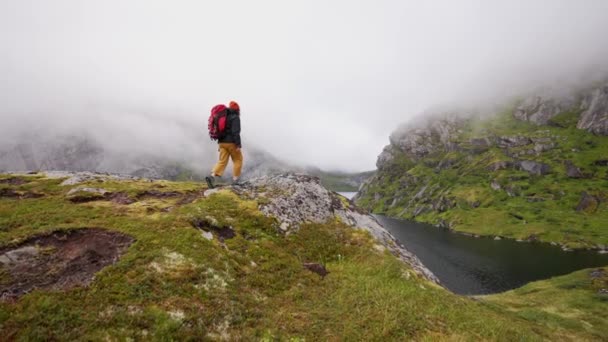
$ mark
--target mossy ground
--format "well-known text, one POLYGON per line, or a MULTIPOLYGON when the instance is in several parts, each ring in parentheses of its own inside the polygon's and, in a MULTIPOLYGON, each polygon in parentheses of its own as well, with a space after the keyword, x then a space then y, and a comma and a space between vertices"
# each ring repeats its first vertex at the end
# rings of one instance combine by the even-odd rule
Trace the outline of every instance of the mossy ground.
MULTIPOLYGON (((505 309, 452 294, 422 279, 391 255, 375 250, 369 235, 336 222, 304 225, 299 231, 286 236, 278 232, 276 220, 263 216, 257 209, 258 203, 242 199, 227 189, 181 206, 178 198, 143 198, 129 205, 121 205, 105 200, 77 204, 65 199, 70 187, 60 187, 61 180, 46 179, 40 176, 24 176, 25 184, 9 186, 16 190, 42 192, 45 197, 33 199, 0 198, 0 244, 4 246, 18 243, 33 235, 56 230, 100 227, 128 234, 137 239, 117 263, 100 271, 89 287, 65 291, 34 291, 13 302, 0 302, 0 330, 4 340, 104 340, 142 339, 163 340, 237 339, 256 340, 490 340, 591 339, 597 337, 592 333, 572 326, 554 332, 541 323, 509 312, 505 309), (191 223, 200 217, 233 228, 237 236, 222 242, 216 238, 208 240, 191 223), (302 262, 317 262, 325 264, 330 273, 324 279, 302 267, 302 262)), ((83 185, 136 195, 142 191, 153 190, 187 192, 205 190, 200 183, 117 181, 83 185)), ((0 272, 0 281, 6 277, 5 272, 0 272)))
MULTIPOLYGON (((457 231, 483 235, 494 235, 518 239, 534 238, 543 241, 560 243, 572 248, 597 247, 608 243, 608 167, 597 165, 596 161, 608 158, 608 137, 594 135, 575 127, 579 112, 560 113, 548 126, 539 126, 513 119, 511 112, 507 111, 494 117, 482 119, 471 119, 461 127, 461 132, 453 141, 466 149, 471 138, 495 137, 520 135, 525 137, 545 139, 555 144, 554 148, 543 152, 523 155, 518 159, 539 161, 552 167, 548 175, 535 175, 512 168, 489 172, 488 167, 496 162, 515 160, 496 146, 480 153, 472 153, 468 151, 437 152, 415 161, 403 155, 398 156, 391 164, 379 171, 375 181, 370 184, 357 203, 375 212, 395 217, 413 219, 433 224, 447 222, 457 231), (601 199, 600 204, 594 212, 577 212, 576 208, 584 191, 601 199), (571 160, 588 177, 583 179, 569 178, 566 173, 565 160, 571 160), (444 211, 431 209, 429 205, 442 197, 453 199, 453 207, 444 211), (437 170, 438 162, 450 160, 452 166, 437 170), (412 215, 417 206, 428 207, 425 211, 412 215), (413 198, 426 185, 427 191, 418 199, 413 198), (490 185, 493 181, 500 185, 502 190, 493 190, 490 185), (409 179, 407 186, 402 185, 409 179)), ((511 154, 531 150, 533 145, 509 149, 511 154)))

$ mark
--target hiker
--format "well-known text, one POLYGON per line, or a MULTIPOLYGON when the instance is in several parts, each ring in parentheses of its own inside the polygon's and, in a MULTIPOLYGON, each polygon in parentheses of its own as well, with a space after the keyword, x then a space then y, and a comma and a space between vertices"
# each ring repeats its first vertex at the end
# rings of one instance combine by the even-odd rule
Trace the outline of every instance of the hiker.
POLYGON ((209 121, 209 130, 211 138, 218 141, 219 160, 212 170, 211 176, 205 177, 209 188, 213 188, 215 179, 221 177, 228 164, 229 158, 233 161, 233 185, 238 185, 240 175, 243 163, 243 158, 241 150, 240 123, 240 108, 237 102, 231 101, 227 109, 224 105, 215 106, 212 111, 209 121))

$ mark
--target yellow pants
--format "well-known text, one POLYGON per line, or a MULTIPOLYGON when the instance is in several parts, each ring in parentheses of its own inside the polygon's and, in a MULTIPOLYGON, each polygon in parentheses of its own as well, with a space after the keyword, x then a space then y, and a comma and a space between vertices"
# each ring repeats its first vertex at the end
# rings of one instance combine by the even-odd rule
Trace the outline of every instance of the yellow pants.
POLYGON ((229 156, 232 160, 233 164, 233 177, 240 177, 243 163, 243 157, 241 152, 234 143, 219 143, 219 160, 217 164, 213 167, 212 173, 217 176, 222 176, 223 173, 228 164, 229 156))

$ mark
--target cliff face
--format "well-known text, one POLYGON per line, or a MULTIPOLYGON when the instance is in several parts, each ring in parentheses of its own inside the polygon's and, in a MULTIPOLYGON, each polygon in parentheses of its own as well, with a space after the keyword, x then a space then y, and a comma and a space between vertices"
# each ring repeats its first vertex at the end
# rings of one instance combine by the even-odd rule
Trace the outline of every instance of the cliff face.
POLYGON ((434 115, 428 120, 400 128, 390 136, 390 143, 377 158, 378 173, 366 182, 355 200, 363 207, 392 216, 418 220, 477 235, 495 235, 522 239, 551 241, 575 247, 592 246, 603 248, 608 244, 608 207, 605 202, 608 194, 608 84, 570 95, 558 96, 537 96, 526 99, 513 109, 491 116, 444 114, 434 115))

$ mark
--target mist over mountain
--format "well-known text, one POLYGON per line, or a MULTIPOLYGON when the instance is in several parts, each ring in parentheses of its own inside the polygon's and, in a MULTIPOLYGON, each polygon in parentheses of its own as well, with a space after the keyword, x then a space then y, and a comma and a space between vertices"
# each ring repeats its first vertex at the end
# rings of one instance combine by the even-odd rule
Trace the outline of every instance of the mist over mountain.
MULTIPOLYGON (((38 122, 31 122, 27 129, 15 130, 3 136, 3 141, 0 147, 0 171, 62 170, 75 171, 90 171, 129 174, 143 177, 175 179, 182 178, 200 178, 208 173, 217 159, 217 144, 208 138, 206 124, 203 119, 191 122, 187 120, 178 121, 156 113, 144 114, 124 111, 122 117, 110 116, 100 116, 86 120, 82 117, 62 115, 62 119, 52 124, 42 124, 38 122)), ((283 171, 295 168, 275 158, 267 152, 250 145, 245 147, 247 162, 245 166, 245 177, 251 177, 266 173, 283 171)))
POLYGON ((202 126, 211 106, 234 99, 241 103, 245 147, 259 146, 288 163, 349 171, 372 170, 377 155, 393 128, 429 108, 442 104, 449 108, 484 104, 491 107, 548 86, 568 86, 592 79, 608 70, 607 20, 608 3, 598 0, 575 2, 563 0, 509 1, 387 1, 369 2, 347 1, 288 3, 274 0, 256 4, 245 1, 214 2, 124 1, 87 2, 62 0, 50 2, 28 1, 2 1, 0 9, 0 148, 32 139, 27 134, 67 135, 87 131, 87 138, 101 142, 105 151, 138 155, 151 153, 183 159, 197 165, 214 146, 184 138, 202 126))

